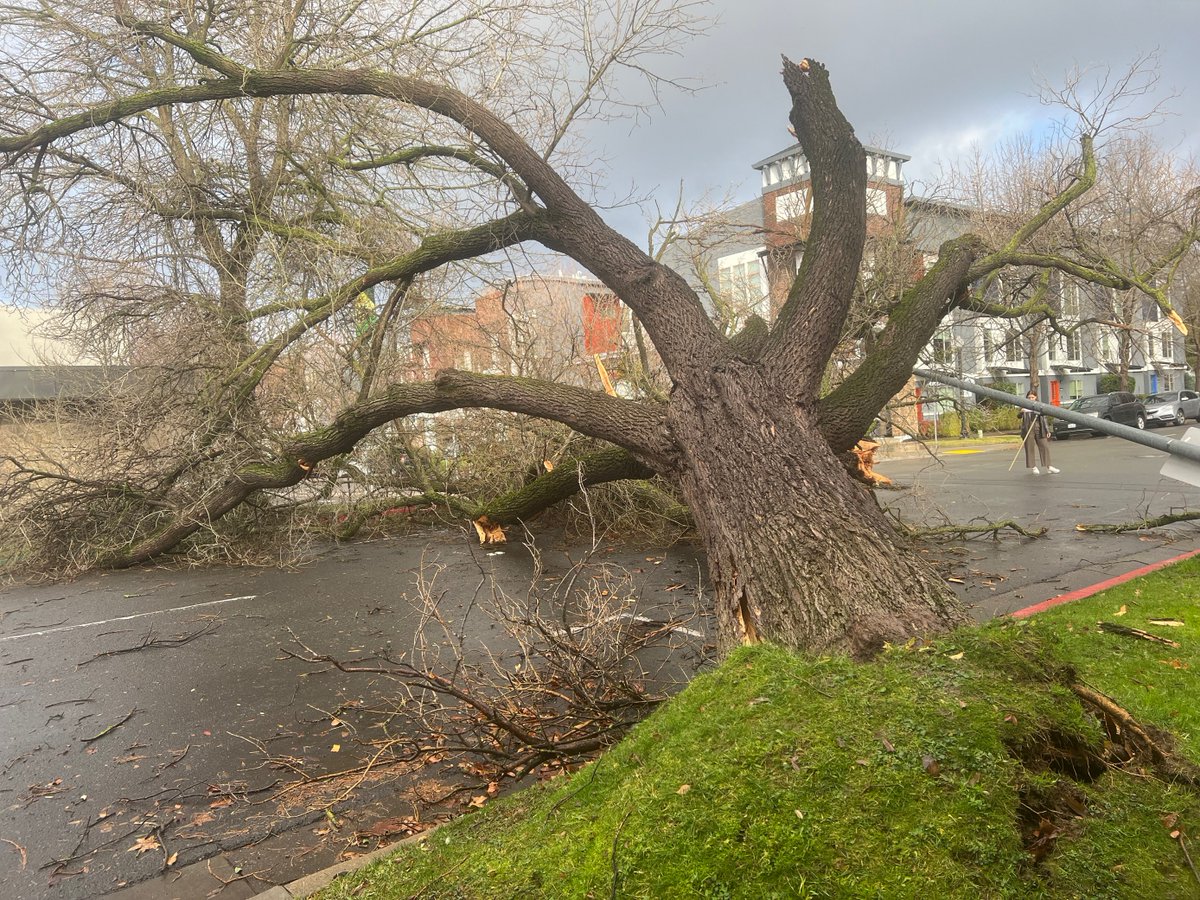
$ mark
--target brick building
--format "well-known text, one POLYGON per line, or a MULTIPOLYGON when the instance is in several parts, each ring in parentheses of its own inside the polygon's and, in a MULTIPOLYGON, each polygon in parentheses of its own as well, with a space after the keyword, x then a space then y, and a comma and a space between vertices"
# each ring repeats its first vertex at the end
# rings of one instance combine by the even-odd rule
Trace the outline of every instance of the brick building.
POLYGON ((487 374, 506 374, 548 378, 596 386, 598 379, 594 359, 597 355, 611 368, 624 351, 631 320, 629 311, 603 283, 580 276, 573 277, 528 275, 479 295, 471 307, 434 309, 414 319, 410 329, 416 377, 429 378, 440 369, 453 368, 487 374))

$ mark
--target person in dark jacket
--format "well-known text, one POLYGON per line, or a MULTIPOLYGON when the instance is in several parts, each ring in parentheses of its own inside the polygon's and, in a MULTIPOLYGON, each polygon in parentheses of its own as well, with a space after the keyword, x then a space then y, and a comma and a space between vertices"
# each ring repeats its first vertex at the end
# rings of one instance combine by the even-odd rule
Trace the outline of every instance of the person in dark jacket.
MULTIPOLYGON (((1061 470, 1051 465, 1050 448, 1050 428, 1045 416, 1032 410, 1022 408, 1020 430, 1025 451, 1026 468, 1036 476, 1042 474, 1035 460, 1035 447, 1042 466, 1050 474, 1058 474, 1061 470)), ((1038 397, 1036 391, 1031 390, 1026 395, 1027 399, 1036 401, 1038 397)))

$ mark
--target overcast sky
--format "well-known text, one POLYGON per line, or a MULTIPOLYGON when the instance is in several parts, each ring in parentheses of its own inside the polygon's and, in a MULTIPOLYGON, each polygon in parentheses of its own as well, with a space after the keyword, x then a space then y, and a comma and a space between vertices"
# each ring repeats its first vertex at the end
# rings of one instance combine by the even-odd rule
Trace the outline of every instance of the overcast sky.
MULTIPOLYGON (((1180 94, 1169 105, 1174 114, 1156 129, 1163 144, 1190 152, 1200 134, 1200 0, 891 0, 717 0, 711 5, 721 20, 666 67, 674 75, 699 76, 712 87, 695 95, 668 93, 649 123, 615 123, 594 133, 611 165, 609 183, 614 197, 634 183, 669 207, 681 178, 690 197, 734 189, 737 200, 751 199, 760 189, 752 164, 794 142, 786 130, 789 101, 779 73, 781 53, 795 60, 808 56, 827 64, 838 101, 864 143, 883 146, 914 157, 905 170, 909 179, 936 179, 936 162, 946 161, 977 143, 987 146, 1011 134, 1044 128, 1049 111, 1033 96, 1039 72, 1057 84, 1071 67, 1097 65, 1124 71, 1138 54, 1158 52, 1161 95, 1180 94)), ((608 214, 609 221, 632 235, 642 236, 639 214, 626 210, 608 214)))

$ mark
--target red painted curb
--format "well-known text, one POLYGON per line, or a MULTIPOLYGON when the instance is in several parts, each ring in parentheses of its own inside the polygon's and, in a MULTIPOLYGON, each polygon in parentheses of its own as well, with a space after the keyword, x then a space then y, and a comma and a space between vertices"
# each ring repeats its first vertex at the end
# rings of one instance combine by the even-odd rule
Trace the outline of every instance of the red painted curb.
POLYGON ((1008 614, 1012 617, 1021 618, 1031 616, 1056 606, 1088 597, 1141 576, 1173 565, 1200 554, 1200 548, 1172 558, 1144 566, 1132 571, 1083 588, 1068 592, 1008 614))

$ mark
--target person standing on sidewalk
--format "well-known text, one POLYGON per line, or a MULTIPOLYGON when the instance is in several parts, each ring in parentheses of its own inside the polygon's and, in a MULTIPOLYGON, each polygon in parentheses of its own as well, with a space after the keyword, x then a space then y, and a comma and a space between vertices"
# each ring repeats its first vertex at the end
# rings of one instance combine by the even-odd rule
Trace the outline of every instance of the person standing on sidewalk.
MULTIPOLYGON (((1042 474, 1035 461, 1035 452, 1040 459, 1041 465, 1046 468, 1049 474, 1058 474, 1061 470, 1051 465, 1050 448, 1050 428, 1044 415, 1029 409, 1022 409, 1020 430, 1025 451, 1026 468, 1035 476, 1042 474)), ((1038 396, 1036 391, 1030 390, 1026 395, 1027 399, 1036 401, 1038 396)))

